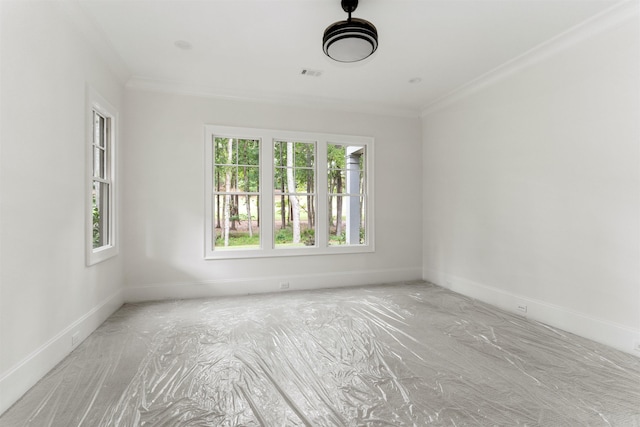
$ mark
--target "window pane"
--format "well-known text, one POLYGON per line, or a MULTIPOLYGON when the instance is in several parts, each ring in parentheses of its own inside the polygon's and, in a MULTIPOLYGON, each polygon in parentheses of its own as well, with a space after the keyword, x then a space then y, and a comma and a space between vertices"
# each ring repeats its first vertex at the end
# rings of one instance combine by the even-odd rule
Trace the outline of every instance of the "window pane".
POLYGON ((308 246, 315 246, 315 152, 316 148, 315 143, 284 141, 274 141, 274 177, 273 181, 274 195, 274 223, 275 247, 308 246))
POLYGON ((315 193, 314 180, 314 170, 305 168, 303 169, 297 169, 295 173, 295 177, 298 187, 297 191, 301 193, 315 193))
POLYGON ((96 111, 94 109, 93 114, 93 144, 97 146, 99 146, 100 136, 100 117, 96 111))
POLYGON ((343 170, 330 170, 329 172, 327 181, 328 191, 331 194, 342 194, 346 191, 345 187, 346 183, 346 172, 343 170))
POLYGON ((274 225, 275 247, 279 248, 290 247, 294 247, 315 246, 315 210, 316 208, 315 197, 311 195, 277 195, 274 199, 274 225), (297 206, 298 216, 296 220, 295 209, 296 204, 297 206))
POLYGON ((274 174, 273 187, 276 194, 287 193, 315 193, 315 143, 292 142, 282 141, 274 141, 274 174))
POLYGON ((92 219, 93 249, 109 245, 109 184, 101 182, 94 181, 92 195, 92 219))
POLYGON ((296 159, 295 166, 300 167, 315 168, 315 144, 311 143, 295 143, 296 147, 295 151, 296 155, 296 159))
POLYGON ((359 245, 366 244, 365 225, 365 205, 363 197, 341 196, 329 196, 330 221, 329 232, 329 245, 359 245))
POLYGON ((232 138, 221 138, 215 137, 215 151, 214 164, 225 165, 233 165, 237 164, 237 146, 236 139, 232 138))
POLYGON ((216 250, 234 249, 251 249, 260 247, 259 218, 259 197, 255 193, 259 192, 260 186, 259 182, 260 176, 260 148, 259 140, 250 139, 214 137, 214 147, 213 206, 214 210, 213 221, 213 226, 215 237, 214 246, 216 250))
POLYGON ((97 147, 106 148, 106 133, 107 119, 95 111, 93 113, 94 120, 93 129, 93 142, 97 147))
POLYGON ((215 187, 217 191, 224 192, 237 192, 238 190, 237 186, 238 184, 237 178, 238 174, 238 169, 234 166, 221 166, 216 168, 215 183, 215 187))
POLYGON ((274 178, 273 182, 275 194, 282 194, 287 192, 286 176, 286 168, 275 168, 274 171, 274 178))
POLYGON ((100 116, 99 121, 99 128, 100 136, 97 142, 97 145, 102 148, 106 148, 106 144, 107 140, 106 135, 106 120, 104 117, 100 116))
POLYGON ((214 191, 227 192, 259 192, 259 167, 259 141, 250 139, 222 138, 214 137, 214 191))
POLYGON ((311 169, 301 168, 278 168, 274 170, 274 190, 276 194, 287 193, 295 193, 300 194, 315 193, 315 185, 314 181, 315 171, 311 169), (289 188, 289 176, 292 178, 291 185, 289 188))
POLYGON ((242 165, 255 166, 259 166, 259 144, 257 140, 245 139, 240 139, 237 146, 238 154, 238 164, 242 165))
POLYGON ((275 141, 274 144, 274 167, 285 167, 287 163, 286 154, 286 147, 287 149, 286 142, 279 141, 275 141))
POLYGON ((94 157, 93 166, 93 175, 94 177, 106 179, 106 155, 105 150, 95 146, 93 148, 94 157))
POLYGON ((259 167, 246 167, 243 169, 245 188, 244 186, 244 190, 248 192, 259 192, 259 171, 260 173, 259 167))
POLYGON ((109 120, 98 113, 94 109, 93 114, 94 123, 93 124, 93 176, 104 179, 108 179, 107 171, 108 129, 109 120))
POLYGON ((327 157, 328 185, 329 195, 328 199, 329 211, 329 245, 360 245, 366 243, 365 228, 366 213, 364 200, 366 196, 365 173, 364 169, 365 161, 365 146, 354 146, 329 144, 327 148, 327 157))
POLYGON ((214 199, 214 222, 213 227, 215 235, 215 250, 236 249, 256 249, 260 247, 259 206, 259 196, 246 194, 228 195, 215 194, 214 199))

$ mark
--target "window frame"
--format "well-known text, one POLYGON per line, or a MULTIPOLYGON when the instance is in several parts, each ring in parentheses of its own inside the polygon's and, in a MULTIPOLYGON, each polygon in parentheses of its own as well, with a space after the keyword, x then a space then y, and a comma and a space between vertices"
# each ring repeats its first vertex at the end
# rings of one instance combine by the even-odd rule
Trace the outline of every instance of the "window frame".
POLYGON ((91 266, 116 256, 119 251, 118 247, 117 192, 116 164, 118 121, 118 112, 110 103, 91 87, 87 87, 86 112, 85 163, 86 201, 85 205, 86 219, 85 239, 86 265, 91 266), (97 182, 105 182, 109 187, 106 212, 107 216, 106 220, 108 232, 108 243, 97 248, 93 248, 93 187, 96 180, 94 173, 94 114, 98 114, 105 119, 106 132, 105 149, 105 178, 99 178, 97 182))
MULTIPOLYGON (((232 190, 228 193, 225 191, 220 191, 216 189, 215 182, 215 173, 214 173, 216 165, 221 167, 230 166, 234 166, 238 168, 241 166, 237 158, 235 163, 227 164, 217 164, 215 160, 216 156, 214 145, 215 145, 215 138, 219 138, 221 135, 215 135, 212 139, 212 143, 211 158, 212 164, 211 168, 212 172, 212 188, 211 192, 212 202, 212 222, 215 217, 215 198, 218 194, 224 197, 228 196, 256 196, 258 199, 258 205, 260 205, 260 201, 262 197, 261 189, 263 184, 262 181, 262 177, 259 172, 258 190, 256 191, 232 190)), ((242 136, 228 137, 224 136, 223 139, 233 139, 237 145, 240 140, 253 140, 258 142, 259 151, 258 152, 258 169, 260 173, 260 168, 262 152, 262 141, 255 138, 246 138, 242 136)), ((240 248, 246 250, 255 250, 260 248, 240 248)), ((228 248, 227 250, 239 250, 236 248, 228 248)), ((254 165, 245 165, 248 167, 254 167, 254 165)), ((215 239, 213 239, 213 246, 215 246, 215 239)))
MULTIPOLYGON (((314 203, 314 210, 317 210, 318 202, 317 184, 318 180, 318 161, 317 157, 318 149, 318 143, 314 140, 303 140, 299 137, 294 140, 275 140, 271 141, 272 161, 275 165, 273 153, 276 143, 308 144, 313 147, 314 160, 314 164, 312 168, 295 166, 295 156, 293 167, 284 166, 280 165, 275 167, 272 175, 270 184, 272 190, 271 195, 274 205, 272 207, 274 214, 271 225, 274 233, 274 237, 273 246, 278 250, 282 250, 287 247, 277 243, 275 236, 277 232, 275 225, 275 199, 280 196, 289 197, 303 197, 312 196, 314 203), (281 169, 286 176, 287 170, 292 169, 295 176, 297 171, 304 170, 311 170, 313 173, 313 179, 314 185, 310 193, 304 192, 290 192, 288 188, 281 192, 277 192, 274 184, 277 169, 281 169)), ((314 235, 317 228, 317 217, 314 229, 314 235)), ((312 248, 317 246, 317 242, 313 242, 312 248)), ((300 249, 296 247, 294 250, 300 249)))
POLYGON ((246 258, 260 258, 288 256, 330 255, 356 253, 367 253, 375 251, 374 226, 374 137, 296 131, 211 125, 207 124, 204 128, 204 157, 205 176, 204 215, 205 220, 204 235, 204 258, 208 260, 246 258), (213 195, 214 179, 214 137, 252 139, 258 139, 260 143, 260 213, 260 246, 254 249, 233 249, 215 250, 214 205, 213 195), (275 141, 316 142, 315 174, 316 216, 315 227, 315 246, 305 246, 285 248, 275 246, 274 207, 275 192, 273 187, 274 171, 273 151, 275 141), (366 176, 364 189, 366 218, 365 227, 366 240, 364 244, 350 245, 329 245, 327 144, 342 145, 354 145, 366 147, 365 170, 366 176))

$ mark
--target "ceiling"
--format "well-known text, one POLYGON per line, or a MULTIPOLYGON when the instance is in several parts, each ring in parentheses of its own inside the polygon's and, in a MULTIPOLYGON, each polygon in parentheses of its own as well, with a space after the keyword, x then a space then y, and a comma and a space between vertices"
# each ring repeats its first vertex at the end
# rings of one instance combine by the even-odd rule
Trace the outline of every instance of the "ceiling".
POLYGON ((325 28, 333 22, 346 19, 338 0, 78 0, 77 5, 96 31, 101 34, 126 66, 129 86, 142 86, 224 97, 340 107, 358 110, 376 110, 400 114, 415 115, 460 87, 618 3, 613 0, 362 0, 353 16, 371 21, 379 31, 379 47, 372 57, 358 63, 345 64, 332 61, 322 53, 322 36, 325 28), (301 69, 321 71, 320 77, 301 75, 301 69), (187 42, 189 49, 177 47, 175 42, 187 42))

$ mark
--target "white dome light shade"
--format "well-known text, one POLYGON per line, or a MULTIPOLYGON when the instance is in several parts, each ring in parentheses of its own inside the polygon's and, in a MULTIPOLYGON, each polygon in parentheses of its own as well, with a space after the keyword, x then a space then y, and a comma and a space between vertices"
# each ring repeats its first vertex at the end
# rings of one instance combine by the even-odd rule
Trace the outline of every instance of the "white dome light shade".
POLYGON ((323 49, 326 55, 335 60, 341 62, 356 62, 365 59, 375 52, 378 46, 378 38, 377 31, 374 25, 365 20, 356 18, 351 18, 347 21, 339 21, 329 26, 325 31, 323 39, 323 49))

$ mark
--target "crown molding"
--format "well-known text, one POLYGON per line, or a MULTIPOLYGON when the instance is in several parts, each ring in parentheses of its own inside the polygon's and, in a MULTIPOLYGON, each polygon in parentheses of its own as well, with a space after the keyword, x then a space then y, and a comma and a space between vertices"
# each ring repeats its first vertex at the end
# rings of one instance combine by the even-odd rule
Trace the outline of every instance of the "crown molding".
POLYGON ((513 74, 540 62, 632 18, 638 18, 639 0, 622 0, 598 14, 567 30, 547 41, 540 44, 535 47, 461 86, 422 108, 420 115, 423 118, 500 81, 513 74))
POLYGON ((381 103, 357 102, 339 99, 316 97, 285 95, 266 93, 261 94, 251 93, 232 92, 221 89, 206 86, 186 84, 174 81, 153 79, 140 76, 132 76, 126 83, 127 89, 140 90, 171 94, 239 102, 243 102, 284 106, 310 108, 325 110, 408 118, 419 118, 419 110, 390 106, 381 103))

